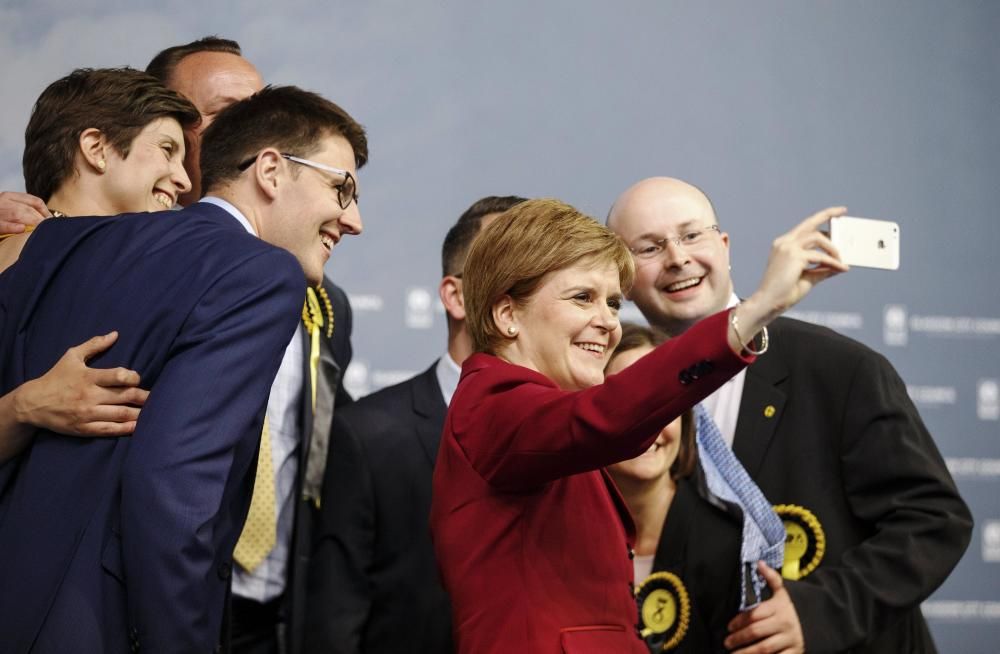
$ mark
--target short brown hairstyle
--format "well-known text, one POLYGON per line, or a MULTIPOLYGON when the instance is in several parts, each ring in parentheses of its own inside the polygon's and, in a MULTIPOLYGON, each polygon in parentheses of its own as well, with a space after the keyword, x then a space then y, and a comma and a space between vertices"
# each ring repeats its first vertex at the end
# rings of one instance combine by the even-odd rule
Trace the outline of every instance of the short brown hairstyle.
POLYGON ((635 272, 631 254, 617 235, 593 219, 569 205, 553 199, 539 199, 522 202, 502 214, 476 237, 468 255, 463 276, 467 326, 476 351, 494 353, 505 339, 492 317, 492 306, 506 294, 517 304, 527 302, 547 274, 566 268, 586 259, 614 265, 618 271, 621 288, 624 293, 631 287, 635 272))
POLYGON ((451 275, 462 275, 469 248, 480 230, 483 219, 489 215, 502 213, 528 199, 518 196, 487 196, 473 203, 459 218, 449 230, 445 238, 442 248, 442 276, 451 275))
POLYGON ((368 154, 367 139, 364 128, 339 106, 317 94, 292 86, 269 86, 243 100, 235 102, 221 112, 203 134, 200 163, 202 188, 205 194, 241 175, 240 165, 267 147, 273 147, 284 153, 305 157, 318 149, 322 138, 332 135, 340 135, 348 141, 353 150, 357 167, 361 168, 367 162, 368 154))
POLYGON ((98 128, 111 145, 123 158, 127 158, 132 142, 142 129, 158 118, 175 118, 183 128, 196 124, 201 119, 198 111, 186 98, 168 89, 157 79, 143 72, 129 68, 108 69, 78 69, 49 85, 37 99, 26 129, 22 164, 26 191, 47 201, 72 174, 80 136, 85 129, 98 128))
MULTIPOLYGON (((697 447, 695 439, 695 423, 693 417, 693 411, 689 409, 681 415, 681 433, 678 453, 670 468, 670 475, 675 480, 688 477, 693 473, 697 460, 697 447)), ((656 347, 665 342, 669 339, 669 334, 657 328, 628 322, 622 322, 622 339, 608 361, 607 368, 616 357, 630 350, 648 347, 656 347)))
POLYGON ((187 56, 203 52, 218 52, 242 56, 240 45, 235 41, 212 35, 185 44, 167 48, 155 55, 146 68, 147 73, 159 79, 165 84, 170 84, 171 78, 176 67, 187 56))

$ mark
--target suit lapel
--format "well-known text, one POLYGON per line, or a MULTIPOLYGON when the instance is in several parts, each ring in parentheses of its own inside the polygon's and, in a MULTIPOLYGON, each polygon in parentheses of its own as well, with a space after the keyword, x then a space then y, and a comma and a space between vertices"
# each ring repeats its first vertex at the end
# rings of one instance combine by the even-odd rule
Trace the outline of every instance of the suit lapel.
POLYGON ((311 371, 309 361, 311 346, 311 338, 304 325, 300 325, 299 332, 303 342, 303 370, 304 378, 301 414, 303 428, 300 458, 300 474, 305 474, 299 488, 305 495, 319 497, 321 493, 321 486, 326 463, 334 406, 335 395, 341 376, 341 371, 333 356, 329 341, 324 336, 320 338, 320 356, 317 375, 316 404, 315 413, 312 404, 311 371))
POLYGON ((751 477, 756 477, 782 416, 787 395, 779 388, 780 383, 788 377, 788 370, 777 355, 773 353, 761 357, 747 369, 733 446, 734 452, 751 477))
POLYGON ((418 438, 429 463, 432 469, 435 463, 447 410, 437 378, 436 371, 437 361, 429 369, 414 379, 413 391, 413 411, 416 416, 415 426, 418 438))

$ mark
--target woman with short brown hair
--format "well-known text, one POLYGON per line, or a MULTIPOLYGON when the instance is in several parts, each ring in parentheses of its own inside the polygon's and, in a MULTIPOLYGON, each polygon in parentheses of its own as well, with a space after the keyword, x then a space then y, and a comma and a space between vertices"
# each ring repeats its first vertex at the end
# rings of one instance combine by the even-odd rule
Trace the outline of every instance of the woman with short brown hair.
POLYGON ((461 381, 450 405, 434 472, 431 524, 436 554, 452 604, 457 648, 460 653, 646 652, 636 633, 630 554, 635 532, 624 503, 603 467, 645 452, 664 425, 701 400, 754 359, 745 346, 767 323, 804 296, 815 282, 845 269, 817 230, 826 217, 809 218, 776 242, 761 287, 740 306, 711 316, 604 383, 604 366, 622 336, 617 312, 635 274, 629 252, 613 233, 568 205, 554 200, 533 200, 509 209, 479 234, 470 251, 463 278, 467 321, 477 352, 464 363, 461 381))

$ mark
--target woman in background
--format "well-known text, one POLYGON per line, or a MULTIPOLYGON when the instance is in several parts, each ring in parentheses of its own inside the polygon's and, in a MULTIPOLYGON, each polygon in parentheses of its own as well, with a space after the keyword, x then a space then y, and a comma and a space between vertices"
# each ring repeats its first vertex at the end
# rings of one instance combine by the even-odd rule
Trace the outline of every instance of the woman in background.
MULTIPOLYGON (((188 100, 164 87, 158 79, 131 68, 113 69, 79 69, 49 85, 37 99, 26 129, 23 165, 26 191, 44 200, 54 216, 98 216, 171 209, 179 195, 191 187, 183 167, 184 151, 183 128, 196 124, 201 115, 188 100)), ((123 369, 98 370, 86 367, 86 361, 114 344, 116 333, 96 337, 67 352, 48 373, 0 397, 0 464, 25 448, 36 428, 77 435, 122 435, 131 433, 147 391, 138 388, 139 378, 135 372, 123 369)), ((31 233, 21 233, 0 240, 0 272, 15 263, 31 233)), ((1 312, 0 319, 16 319, 1 312)))
MULTIPOLYGON (((636 524, 634 571, 639 612, 644 624, 644 638, 651 652, 665 651, 699 653, 727 652, 722 643, 728 632, 727 623, 738 612, 740 583, 736 573, 740 559, 741 517, 708 501, 697 459, 697 447, 692 412, 688 411, 661 430, 648 450, 637 457, 611 465, 608 470, 622 494, 636 524)), ((626 369, 669 338, 665 333, 652 327, 623 323, 621 342, 608 363, 606 373, 611 376, 626 369)))

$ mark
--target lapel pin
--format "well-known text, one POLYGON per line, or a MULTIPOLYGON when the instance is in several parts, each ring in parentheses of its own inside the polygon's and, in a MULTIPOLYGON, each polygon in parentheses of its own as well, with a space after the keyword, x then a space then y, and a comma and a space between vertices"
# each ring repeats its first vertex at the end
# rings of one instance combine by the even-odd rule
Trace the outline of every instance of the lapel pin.
POLYGON ((776 411, 775 407, 772 405, 767 405, 764 409, 763 413, 766 418, 771 418, 775 415, 776 411))

